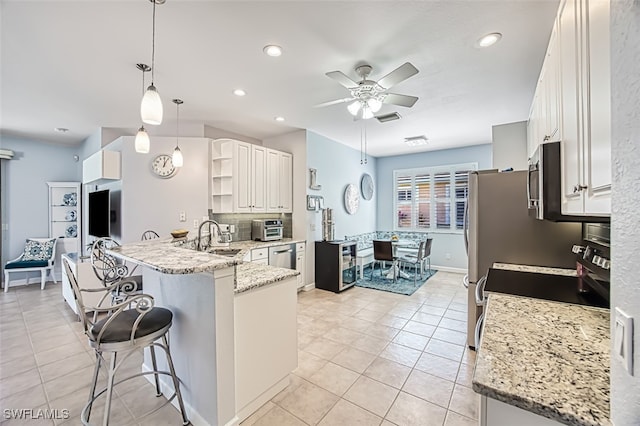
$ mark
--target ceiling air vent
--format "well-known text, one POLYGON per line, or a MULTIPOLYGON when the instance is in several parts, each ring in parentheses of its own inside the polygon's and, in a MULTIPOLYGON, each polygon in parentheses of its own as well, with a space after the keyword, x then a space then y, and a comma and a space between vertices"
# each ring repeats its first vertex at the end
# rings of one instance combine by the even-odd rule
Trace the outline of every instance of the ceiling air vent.
POLYGON ((396 112, 395 112, 387 114, 381 115, 374 117, 381 123, 400 119, 402 117, 396 112))
POLYGON ((404 139, 404 141, 409 147, 413 147, 425 145, 428 143, 428 138, 423 135, 419 135, 421 136, 408 137, 404 139))

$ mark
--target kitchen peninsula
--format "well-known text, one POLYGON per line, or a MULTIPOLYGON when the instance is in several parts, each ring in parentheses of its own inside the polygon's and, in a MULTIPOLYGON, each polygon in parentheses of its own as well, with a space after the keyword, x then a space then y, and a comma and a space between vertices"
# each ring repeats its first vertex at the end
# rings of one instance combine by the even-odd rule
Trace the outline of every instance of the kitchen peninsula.
MULTIPOLYGON (((290 372, 297 367, 296 307, 297 271, 253 263, 242 263, 243 253, 230 257, 192 250, 189 241, 153 240, 114 248, 111 252, 116 258, 142 265, 144 292, 153 296, 156 305, 170 309, 174 315, 170 336, 171 350, 177 373, 182 383, 182 391, 189 418, 194 425, 233 425, 238 423, 288 385, 290 372)), ((142 370, 147 370, 152 361, 146 351, 142 370)), ((163 382, 163 386, 171 388, 169 382, 163 382)))

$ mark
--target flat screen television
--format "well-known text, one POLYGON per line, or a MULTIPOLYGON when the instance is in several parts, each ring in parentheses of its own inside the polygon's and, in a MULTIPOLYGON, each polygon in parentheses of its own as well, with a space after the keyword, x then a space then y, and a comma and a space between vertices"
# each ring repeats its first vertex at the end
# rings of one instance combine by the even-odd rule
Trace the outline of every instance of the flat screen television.
POLYGON ((110 197, 109 190, 100 190, 88 194, 88 234, 95 237, 110 237, 110 197))

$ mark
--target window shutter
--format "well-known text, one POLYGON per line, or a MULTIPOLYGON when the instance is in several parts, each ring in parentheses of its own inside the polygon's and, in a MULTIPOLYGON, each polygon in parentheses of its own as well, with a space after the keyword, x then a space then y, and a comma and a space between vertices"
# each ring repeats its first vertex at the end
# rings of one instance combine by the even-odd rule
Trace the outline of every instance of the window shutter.
POLYGON ((449 229, 451 226, 451 219, 450 215, 451 209, 451 174, 448 172, 442 172, 434 174, 434 186, 436 214, 436 228, 441 229, 449 229))
POLYGON ((397 226, 399 229, 412 227, 412 176, 398 175, 396 178, 395 186, 397 213, 396 211, 397 219, 397 226))
POLYGON ((469 185, 469 171, 456 171, 454 176, 455 194, 456 229, 463 229, 464 213, 465 203, 468 195, 469 185))
POLYGON ((416 208, 414 215, 416 219, 416 228, 427 229, 430 227, 431 185, 431 178, 430 174, 420 174, 415 176, 416 208))

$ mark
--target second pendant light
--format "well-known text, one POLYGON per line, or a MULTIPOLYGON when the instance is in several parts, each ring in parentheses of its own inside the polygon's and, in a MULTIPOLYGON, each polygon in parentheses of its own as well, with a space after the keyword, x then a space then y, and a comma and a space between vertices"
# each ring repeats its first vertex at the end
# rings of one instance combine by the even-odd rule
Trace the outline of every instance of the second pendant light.
POLYGON ((179 106, 184 102, 180 99, 174 99, 172 100, 176 105, 177 114, 176 123, 176 147, 174 150, 172 157, 172 162, 175 167, 183 167, 183 156, 179 147, 179 106))

